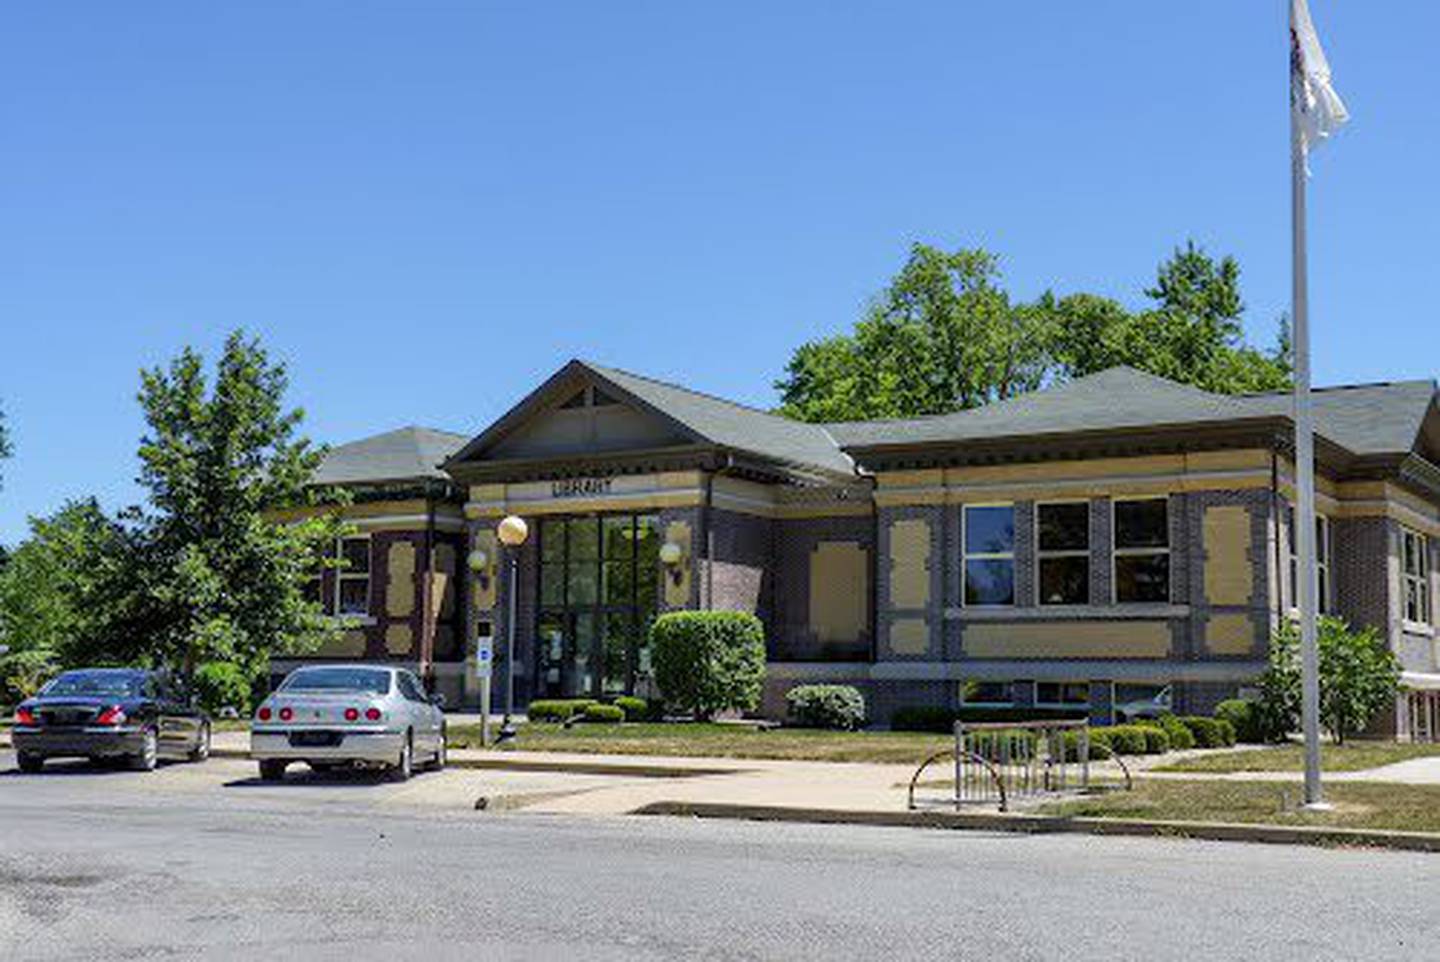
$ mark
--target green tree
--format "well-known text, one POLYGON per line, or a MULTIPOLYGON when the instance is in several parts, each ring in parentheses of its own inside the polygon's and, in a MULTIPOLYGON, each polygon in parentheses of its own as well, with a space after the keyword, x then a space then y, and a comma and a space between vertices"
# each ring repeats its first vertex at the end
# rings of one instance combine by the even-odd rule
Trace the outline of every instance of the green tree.
POLYGON ((743 611, 679 611, 662 614, 651 625, 650 636, 654 676, 667 709, 689 712, 702 721, 726 710, 750 711, 759 706, 765 676, 766 652, 763 623, 754 615, 743 611))
POLYGON ((1039 387, 1046 373, 1046 316, 1032 307, 1014 305, 1000 285, 996 257, 982 250, 961 250, 951 253, 917 243, 901 271, 870 307, 851 335, 839 335, 800 346, 787 366, 787 376, 776 385, 782 396, 782 413, 809 421, 833 421, 945 413, 1008 397, 1039 387))
MULTIPOLYGON (((1319 620, 1317 642, 1319 658, 1321 724, 1338 743, 1362 731, 1379 712, 1393 705, 1398 689, 1400 674, 1399 662, 1380 633, 1372 627, 1354 630, 1343 620, 1324 616, 1319 620)), ((1268 737, 1280 739, 1298 727, 1301 708, 1301 682, 1298 626, 1288 621, 1276 633, 1271 643, 1268 667, 1260 681, 1261 694, 1260 709, 1262 723, 1268 737)))
POLYGON ((131 569, 127 563, 131 536, 121 524, 107 517, 93 499, 69 502, 49 518, 31 518, 29 536, 10 555, 0 575, 0 639, 10 650, 0 661, 0 672, 12 697, 23 697, 58 666, 85 661, 126 661, 127 652, 116 650, 111 642, 110 619, 125 608, 123 598, 131 569))
POLYGON ((324 550, 341 531, 336 517, 323 513, 287 524, 276 520, 276 510, 319 501, 306 486, 324 453, 296 434, 304 413, 283 403, 288 380, 283 364, 272 362, 258 342, 237 332, 229 337, 217 366, 213 391, 208 388, 202 357, 189 347, 165 369, 144 370, 139 398, 149 429, 140 446, 141 482, 149 494, 149 511, 143 516, 144 546, 137 575, 144 600, 136 622, 145 624, 147 650, 155 660, 178 665, 188 673, 202 661, 232 662, 252 676, 264 669, 270 655, 306 651, 321 641, 331 628, 317 604, 304 591, 324 550))
POLYGON ((1151 306, 1134 313, 1114 299, 1086 293, 1043 295, 1032 303, 1015 303, 1001 286, 996 257, 982 250, 943 251, 917 243, 903 268, 851 332, 800 345, 779 382, 782 414, 818 422, 949 413, 1018 395, 1049 383, 1080 377, 1123 364, 1216 392, 1239 393, 1281 389, 1289 385, 1290 361, 1286 328, 1273 351, 1262 351, 1244 343, 1238 263, 1228 256, 1217 261, 1191 243, 1160 265, 1154 284, 1144 292, 1151 306))
MULTIPOLYGON (((9 458, 13 453, 4 415, 3 409, 0 409, 0 461, 9 458)), ((3 481, 3 475, 0 475, 0 481, 3 481)))

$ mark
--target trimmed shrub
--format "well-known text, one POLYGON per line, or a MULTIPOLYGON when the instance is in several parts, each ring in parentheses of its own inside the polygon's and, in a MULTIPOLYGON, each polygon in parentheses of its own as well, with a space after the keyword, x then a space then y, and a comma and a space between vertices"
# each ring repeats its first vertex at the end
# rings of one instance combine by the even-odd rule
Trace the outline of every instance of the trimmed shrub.
POLYGON ((1219 703, 1214 710, 1214 718, 1227 722, 1233 727, 1238 741, 1248 743, 1262 743, 1267 741, 1259 705, 1256 701, 1245 699, 1229 699, 1219 703))
POLYGON ((1200 716, 1183 716, 1179 720, 1189 728, 1199 748, 1215 748, 1228 747, 1235 743, 1235 730, 1228 721, 1200 716))
POLYGON ((539 699, 530 701, 526 713, 530 721, 547 722, 564 722, 576 715, 583 714, 586 708, 596 703, 591 699, 539 699))
POLYGON ((1150 744, 1147 738, 1147 731, 1157 731, 1157 729, 1136 725, 1115 725, 1104 730, 1110 746, 1117 755, 1140 755, 1148 753, 1150 744))
POLYGON ((585 706, 580 715, 580 721, 587 723, 620 723, 626 720, 626 714, 623 708, 616 705, 608 704, 592 703, 585 706))
POLYGON ((644 699, 632 696, 620 696, 615 698, 613 704, 622 710, 626 721, 634 722, 644 720, 650 716, 650 707, 648 702, 644 699))
POLYGON ((1136 722, 1137 724, 1163 730, 1168 738, 1168 750, 1185 750, 1195 747, 1195 740, 1188 727, 1175 716, 1167 713, 1153 719, 1148 719, 1136 722))
MULTIPOLYGON (((1091 728, 1088 733, 1089 753, 1089 760, 1103 760, 1110 757, 1110 741, 1107 730, 1091 728)), ((1079 762, 1079 734, 1075 732, 1066 732, 1064 736, 1064 753, 1066 762, 1079 762)))
POLYGON ((752 711, 759 705, 765 674, 766 647, 762 622, 751 613, 726 611, 682 611, 663 614, 655 620, 649 632, 655 680, 667 705, 702 720, 726 710, 752 711))
POLYGON ((201 708, 213 716, 217 716, 227 707, 232 708, 241 716, 248 716, 251 710, 252 682, 243 669, 233 663, 216 661, 201 664, 195 669, 192 680, 194 690, 201 708))
POLYGON ((841 730, 856 730, 864 725, 866 718, 866 705, 862 694, 854 686, 813 684, 796 686, 788 690, 785 697, 788 716, 797 726, 841 730))

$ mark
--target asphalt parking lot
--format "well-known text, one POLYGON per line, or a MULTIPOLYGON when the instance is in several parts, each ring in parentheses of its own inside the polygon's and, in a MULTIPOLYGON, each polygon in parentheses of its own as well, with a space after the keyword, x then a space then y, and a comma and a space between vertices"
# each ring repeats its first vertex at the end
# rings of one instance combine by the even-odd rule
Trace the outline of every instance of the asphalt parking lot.
POLYGON ((136 774, 65 762, 38 776, 19 775, 8 752, 0 757, 0 958, 28 960, 163 959, 570 959, 586 960, 911 958, 1118 959, 1431 959, 1440 940, 1440 858, 1432 855, 1145 839, 1005 835, 844 826, 759 824, 648 817, 546 815, 473 809, 478 795, 576 790, 582 782, 611 783, 613 777, 451 770, 394 783, 367 776, 296 776, 281 784, 260 783, 250 762, 230 758, 136 774))

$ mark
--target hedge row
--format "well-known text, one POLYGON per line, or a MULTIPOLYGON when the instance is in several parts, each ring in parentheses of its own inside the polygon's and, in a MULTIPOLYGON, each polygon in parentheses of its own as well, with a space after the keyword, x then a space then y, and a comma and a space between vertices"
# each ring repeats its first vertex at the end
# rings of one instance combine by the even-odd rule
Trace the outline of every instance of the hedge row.
POLYGON ((565 722, 573 719, 588 722, 603 722, 640 721, 650 716, 650 706, 644 699, 623 696, 615 699, 613 704, 602 703, 593 699, 539 699, 531 701, 527 709, 527 714, 531 721, 544 722, 565 722))
POLYGON ((866 720, 866 705, 863 696, 857 688, 847 685, 832 685, 813 684, 796 686, 786 691, 787 716, 796 726, 850 731, 862 728, 866 720))

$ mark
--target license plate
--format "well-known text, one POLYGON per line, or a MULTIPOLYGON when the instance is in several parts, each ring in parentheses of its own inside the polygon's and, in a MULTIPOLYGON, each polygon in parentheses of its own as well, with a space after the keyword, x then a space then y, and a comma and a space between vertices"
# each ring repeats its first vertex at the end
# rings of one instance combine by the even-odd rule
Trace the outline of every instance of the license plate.
POLYGON ((289 737, 290 744, 295 747, 334 747, 340 744, 342 737, 340 733, 329 731, 306 731, 302 732, 292 732, 289 737))

